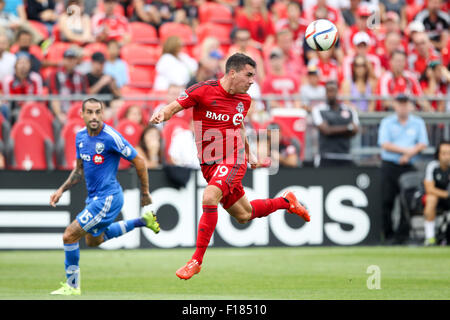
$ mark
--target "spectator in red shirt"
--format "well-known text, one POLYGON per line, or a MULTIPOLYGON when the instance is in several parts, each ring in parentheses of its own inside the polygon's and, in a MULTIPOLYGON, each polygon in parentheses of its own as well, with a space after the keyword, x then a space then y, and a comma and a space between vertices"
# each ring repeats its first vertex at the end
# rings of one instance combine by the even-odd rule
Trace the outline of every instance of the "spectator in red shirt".
MULTIPOLYGON (((269 71, 262 85, 262 94, 271 94, 280 95, 287 98, 292 95, 297 94, 299 90, 298 78, 286 73, 284 66, 284 55, 281 49, 274 47, 271 52, 269 59, 269 71)), ((270 108, 285 107, 290 108, 295 107, 300 108, 300 102, 287 99, 286 101, 281 100, 270 101, 270 108)))
POLYGON ((320 82, 321 85, 325 85, 328 81, 334 81, 340 83, 342 79, 342 72, 337 62, 333 57, 334 53, 334 48, 326 51, 318 51, 318 59, 314 59, 309 62, 309 64, 315 64, 317 65, 320 82))
MULTIPOLYGON (((3 80, 3 93, 7 95, 42 95, 42 77, 37 73, 31 71, 31 61, 28 53, 21 52, 17 54, 17 59, 15 65, 15 70, 14 75, 8 75, 3 80)), ((17 118, 22 103, 11 102, 10 106, 10 110, 13 124, 17 118)))
POLYGON ((289 29, 293 35, 294 41, 303 41, 303 37, 307 27, 308 22, 303 16, 302 18, 302 13, 301 8, 299 3, 295 1, 290 1, 287 6, 287 17, 281 19, 277 21, 275 25, 276 31, 279 31, 283 29, 289 29))
POLYGON ((381 65, 384 70, 390 70, 390 58, 392 54, 395 50, 403 50, 403 48, 401 42, 401 37, 399 33, 395 32, 391 32, 386 35, 384 42, 382 46, 377 47, 376 52, 380 60, 381 65))
POLYGON ((343 77, 350 80, 352 72, 352 65, 354 58, 358 55, 364 56, 370 63, 375 77, 379 78, 381 75, 381 63, 379 57, 376 55, 369 53, 370 49, 370 38, 368 34, 364 32, 358 32, 353 38, 353 43, 355 47, 355 54, 348 55, 344 57, 343 68, 343 77))
MULTIPOLYGON (((425 70, 421 76, 419 80, 422 88, 425 95, 444 97, 448 94, 448 86, 450 83, 450 72, 441 64, 439 60, 435 60, 429 62, 425 70)), ((442 112, 446 112, 445 100, 431 100, 431 106, 435 111, 442 112)))
POLYGON ((276 37, 276 44, 283 52, 285 58, 284 65, 287 74, 288 74, 299 79, 305 75, 306 73, 303 57, 302 47, 294 42, 293 36, 292 32, 288 29, 284 29, 277 32, 276 37))
POLYGON ((424 73, 428 65, 431 61, 435 61, 440 59, 439 53, 435 49, 433 45, 430 41, 427 34, 424 32, 420 32, 413 35, 412 39, 414 46, 413 50, 408 55, 408 62, 409 70, 415 72, 418 78, 424 73))
POLYGON ((275 28, 271 16, 266 7, 264 0, 244 0, 244 7, 236 12, 236 25, 240 28, 249 30, 252 39, 261 45, 270 46, 274 41, 275 28))
MULTIPOLYGON (((390 61, 391 71, 386 71, 381 77, 378 82, 378 92, 382 97, 395 96, 401 93, 412 96, 420 97, 423 93, 419 83, 415 74, 407 70, 406 69, 406 53, 400 50, 396 50, 392 53, 390 61)), ((417 102, 421 108, 422 111, 432 111, 428 101, 419 99, 417 102)), ((381 101, 381 108, 384 110, 390 110, 391 108, 392 100, 387 100, 381 101)))
POLYGON ((122 44, 128 43, 131 39, 129 28, 128 21, 124 16, 120 16, 116 15, 114 11, 116 6, 118 5, 118 0, 104 0, 104 13, 98 13, 92 18, 93 32, 97 40, 98 41, 107 42, 111 40, 115 40, 122 44))
POLYGON ((328 5, 326 0, 317 0, 317 4, 316 4, 307 10, 305 12, 305 16, 306 20, 311 22, 311 21, 315 20, 316 12, 320 10, 325 10, 326 12, 326 18, 330 21, 335 24, 339 31, 341 28, 342 30, 341 26, 343 19, 340 10, 329 5, 328 5))
MULTIPOLYGON (((69 48, 64 53, 62 66, 50 74, 48 81, 49 93, 52 94, 56 94, 68 96, 76 94, 87 94, 87 81, 86 77, 75 70, 79 62, 80 55, 75 48, 69 48)), ((58 118, 61 123, 65 123, 66 119, 66 114, 70 106, 70 101, 66 101, 52 100, 51 104, 51 108, 56 117, 58 118)))
POLYGON ((373 13, 371 9, 367 6, 362 4, 358 7, 357 14, 356 23, 345 31, 342 37, 342 45, 343 49, 346 54, 350 54, 354 49, 353 42, 353 38, 355 34, 361 31, 366 32, 369 36, 371 40, 370 46, 376 46, 376 36, 372 30, 368 26, 368 21, 370 17, 371 17, 373 13))

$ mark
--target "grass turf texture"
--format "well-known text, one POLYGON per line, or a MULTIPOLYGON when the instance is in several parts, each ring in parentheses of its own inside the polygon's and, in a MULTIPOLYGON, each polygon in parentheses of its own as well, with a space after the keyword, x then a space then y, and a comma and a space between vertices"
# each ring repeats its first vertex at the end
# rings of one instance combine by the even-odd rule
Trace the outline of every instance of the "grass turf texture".
POLYGON ((109 251, 97 249, 93 250, 81 250, 80 262, 82 295, 78 297, 57 297, 49 295, 64 278, 64 251, 0 251, 0 299, 163 299, 225 299, 232 300, 255 299, 444 299, 450 299, 450 247, 303 247, 299 248, 208 248, 202 272, 187 281, 178 279, 174 272, 190 258, 194 249, 179 249, 125 250, 109 251), (369 276, 366 272, 369 265, 377 265, 381 270, 381 290, 369 290, 366 283, 369 276))

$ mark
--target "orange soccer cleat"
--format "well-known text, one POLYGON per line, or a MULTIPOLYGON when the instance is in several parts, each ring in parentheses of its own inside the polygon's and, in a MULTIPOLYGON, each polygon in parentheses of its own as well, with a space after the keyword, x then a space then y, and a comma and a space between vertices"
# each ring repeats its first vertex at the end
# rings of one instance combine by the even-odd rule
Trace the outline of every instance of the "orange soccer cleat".
POLYGON ((191 260, 187 262, 187 264, 176 271, 176 275, 181 279, 187 280, 191 278, 194 275, 200 272, 201 268, 201 266, 196 259, 191 259, 191 260))
POLYGON ((301 217, 306 221, 309 222, 310 220, 310 215, 309 215, 307 207, 299 201, 296 197, 293 192, 289 191, 287 191, 281 196, 289 202, 289 209, 287 209, 288 212, 292 214, 296 214, 301 217))

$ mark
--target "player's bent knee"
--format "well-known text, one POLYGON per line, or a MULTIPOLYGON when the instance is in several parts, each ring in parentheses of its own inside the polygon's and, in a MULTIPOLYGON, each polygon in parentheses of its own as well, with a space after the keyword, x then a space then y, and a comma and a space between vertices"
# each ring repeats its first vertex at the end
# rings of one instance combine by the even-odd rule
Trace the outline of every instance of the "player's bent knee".
POLYGON ((216 193, 212 192, 209 192, 205 191, 203 195, 202 204, 205 205, 218 205, 220 200, 220 196, 219 198, 216 193))
POLYGON ((78 241, 77 237, 66 228, 66 229, 63 235, 63 243, 65 244, 69 244, 74 243, 78 241))

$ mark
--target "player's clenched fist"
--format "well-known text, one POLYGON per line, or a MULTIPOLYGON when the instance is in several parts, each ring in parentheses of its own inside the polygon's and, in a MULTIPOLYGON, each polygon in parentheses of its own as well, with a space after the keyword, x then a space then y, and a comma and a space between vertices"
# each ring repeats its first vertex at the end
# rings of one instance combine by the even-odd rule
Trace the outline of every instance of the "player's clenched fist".
POLYGON ((158 124, 164 121, 164 111, 162 110, 159 111, 154 113, 151 118, 149 123, 158 124))
POLYGON ((56 207, 56 204, 59 200, 62 195, 62 191, 58 189, 57 191, 50 196, 50 205, 54 207, 56 207))
POLYGON ((141 198, 141 206, 143 207, 148 205, 152 203, 152 199, 150 193, 146 192, 147 193, 142 193, 141 198))

